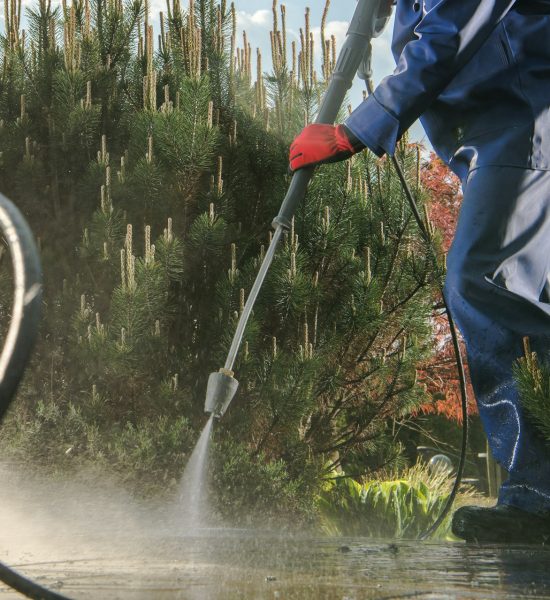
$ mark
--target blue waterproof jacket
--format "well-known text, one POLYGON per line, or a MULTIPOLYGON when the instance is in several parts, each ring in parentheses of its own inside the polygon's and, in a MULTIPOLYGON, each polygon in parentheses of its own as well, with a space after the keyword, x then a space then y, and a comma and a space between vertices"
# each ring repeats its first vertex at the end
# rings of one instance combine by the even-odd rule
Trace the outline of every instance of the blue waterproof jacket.
POLYGON ((550 170, 550 0, 397 0, 396 16, 392 49, 398 65, 395 72, 383 80, 372 95, 353 112, 345 123, 363 143, 379 155, 393 154, 400 135, 419 117, 437 153, 461 178, 475 166, 504 165, 550 170))

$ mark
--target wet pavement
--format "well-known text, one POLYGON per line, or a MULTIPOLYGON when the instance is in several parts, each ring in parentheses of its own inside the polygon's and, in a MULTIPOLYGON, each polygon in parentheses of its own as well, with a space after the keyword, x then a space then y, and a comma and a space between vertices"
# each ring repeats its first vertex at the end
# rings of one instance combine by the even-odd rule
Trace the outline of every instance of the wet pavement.
MULTIPOLYGON (((74 549, 64 541, 63 552, 53 552, 50 560, 28 548, 18 556, 2 552, 2 559, 17 567, 19 571, 74 599, 121 599, 197 600, 248 599, 345 600, 406 598, 435 599, 480 599, 550 598, 550 548, 531 546, 467 546, 461 543, 389 542, 364 539, 318 539, 244 530, 210 529, 188 536, 170 535, 165 530, 141 539, 125 539, 119 530, 114 541, 104 532, 86 540, 74 540, 74 549)), ((0 588, 0 598, 21 597, 5 588, 0 588)), ((53 550, 56 546, 55 535, 49 539, 53 550)), ((10 540, 1 539, 2 547, 10 540)))
MULTIPOLYGON (((436 543, 409 541, 385 541, 362 538, 322 538, 296 534, 296 529, 269 531, 223 528, 189 529, 197 520, 185 520, 181 500, 177 495, 170 501, 141 502, 101 473, 85 471, 77 478, 30 475, 17 465, 0 464, 0 560, 42 584, 75 600, 378 600, 403 598, 476 600, 534 598, 550 598, 550 547, 468 546, 462 543, 436 543)), ((22 597, 0 584, 0 600, 22 597)))

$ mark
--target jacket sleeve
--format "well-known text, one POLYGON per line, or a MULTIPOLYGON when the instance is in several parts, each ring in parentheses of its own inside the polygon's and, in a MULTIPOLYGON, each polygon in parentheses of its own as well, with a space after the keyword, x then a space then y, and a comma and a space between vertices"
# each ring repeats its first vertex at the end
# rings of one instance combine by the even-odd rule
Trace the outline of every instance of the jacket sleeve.
POLYGON ((379 84, 374 93, 355 110, 344 123, 367 147, 380 156, 386 153, 393 155, 398 139, 444 90, 454 77, 482 45, 513 5, 516 0, 439 0, 432 9, 428 11, 415 29, 416 39, 407 43, 399 59, 396 70, 379 84))

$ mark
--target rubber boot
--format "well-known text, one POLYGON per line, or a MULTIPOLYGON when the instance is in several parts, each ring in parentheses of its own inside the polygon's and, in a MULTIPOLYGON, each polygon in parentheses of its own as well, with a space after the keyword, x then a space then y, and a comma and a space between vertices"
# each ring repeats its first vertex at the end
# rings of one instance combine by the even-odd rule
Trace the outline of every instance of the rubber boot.
POLYGON ((501 504, 494 507, 464 506, 460 508, 454 513, 452 521, 452 531, 456 536, 469 542, 480 543, 509 544, 550 544, 550 513, 539 515, 527 512, 508 505, 501 504))

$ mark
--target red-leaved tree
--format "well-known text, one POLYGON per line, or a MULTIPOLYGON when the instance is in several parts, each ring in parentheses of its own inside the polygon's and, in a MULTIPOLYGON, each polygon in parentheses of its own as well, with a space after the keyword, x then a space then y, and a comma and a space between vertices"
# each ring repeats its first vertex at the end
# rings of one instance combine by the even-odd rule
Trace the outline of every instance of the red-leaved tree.
MULTIPOLYGON (((424 365, 419 374, 421 382, 425 383, 432 398, 431 402, 421 407, 421 412, 440 414, 458 422, 462 421, 461 399, 460 386, 454 350, 448 322, 442 306, 436 313, 433 320, 434 330, 434 354, 428 363, 424 365)), ((429 191, 432 199, 429 208, 429 216, 435 227, 441 233, 443 246, 445 253, 450 247, 455 231, 462 198, 460 181, 444 163, 432 152, 429 160, 423 164, 421 172, 422 183, 429 191)), ((466 363, 466 373, 468 382, 469 414, 476 414, 477 409, 466 363)), ((465 357, 465 345, 461 342, 463 356, 465 357)))

